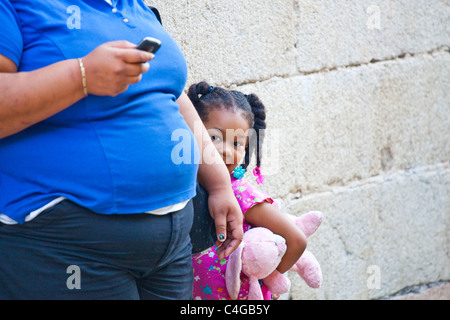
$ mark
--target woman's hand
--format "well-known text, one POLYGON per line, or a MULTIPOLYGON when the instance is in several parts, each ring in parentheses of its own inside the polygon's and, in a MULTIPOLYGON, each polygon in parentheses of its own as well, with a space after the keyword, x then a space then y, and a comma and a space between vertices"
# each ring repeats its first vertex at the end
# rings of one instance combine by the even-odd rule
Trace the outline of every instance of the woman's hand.
POLYGON ((115 96, 127 90, 130 84, 134 84, 140 81, 143 73, 147 72, 149 69, 148 61, 152 61, 154 54, 136 49, 136 45, 127 41, 114 41, 102 44, 82 59, 86 72, 86 80, 88 93, 102 96, 115 96))
MULTIPOLYGON (((48 118, 74 104, 84 97, 84 92, 79 62, 75 59, 64 60, 31 72, 18 72, 14 62, 0 54, 0 139, 21 131, 32 125, 48 118)), ((82 59, 86 74, 87 89, 89 94, 115 96, 127 90, 128 86, 140 81, 142 74, 150 69, 147 62, 153 59, 153 54, 136 49, 136 45, 126 41, 115 41, 102 44, 82 59)))
POLYGON ((190 127, 195 136, 199 149, 201 160, 199 165, 198 178, 199 183, 205 188, 209 195, 208 202, 210 213, 215 223, 217 238, 216 245, 220 246, 217 251, 217 255, 221 259, 231 254, 239 245, 243 238, 243 215, 241 210, 232 190, 230 176, 226 167, 221 157, 212 144, 211 139, 192 103, 186 94, 183 92, 177 101, 180 106, 180 111, 189 127, 190 127))
POLYGON ((230 184, 230 188, 226 188, 213 191, 209 193, 208 202, 210 213, 215 223, 217 238, 215 245, 219 247, 216 252, 219 258, 221 259, 228 256, 238 247, 242 240, 243 236, 243 229, 242 225, 243 221, 243 215, 235 197, 233 193, 230 184))

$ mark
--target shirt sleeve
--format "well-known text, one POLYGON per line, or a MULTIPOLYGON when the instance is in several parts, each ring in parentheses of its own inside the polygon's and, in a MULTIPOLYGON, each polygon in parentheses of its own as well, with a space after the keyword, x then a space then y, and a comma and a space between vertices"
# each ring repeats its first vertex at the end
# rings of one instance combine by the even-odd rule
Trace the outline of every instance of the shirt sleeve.
POLYGON ((19 64, 21 57, 23 49, 23 40, 20 27, 20 22, 19 18, 15 9, 9 0, 2 0, 0 3, 0 54, 10 59, 19 67, 19 64))
POLYGON ((245 214, 246 211, 255 205, 264 202, 268 202, 272 204, 275 201, 271 198, 264 192, 257 188, 253 186, 244 179, 240 179, 238 180, 236 179, 232 181, 232 188, 235 196, 238 202, 243 213, 245 214))

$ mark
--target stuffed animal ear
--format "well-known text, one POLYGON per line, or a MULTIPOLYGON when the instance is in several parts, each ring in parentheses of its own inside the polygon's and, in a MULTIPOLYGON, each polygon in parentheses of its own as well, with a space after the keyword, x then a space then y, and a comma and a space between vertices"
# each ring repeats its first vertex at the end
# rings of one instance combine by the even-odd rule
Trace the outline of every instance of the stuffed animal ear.
POLYGON ((309 287, 314 288, 319 288, 321 285, 323 280, 322 271, 319 263, 315 257, 310 251, 306 249, 300 258, 294 265, 290 270, 298 273, 300 277, 304 280, 309 287))
POLYGON ((285 276, 276 270, 274 270, 271 275, 263 279, 263 281, 267 288, 274 294, 283 294, 289 292, 291 284, 289 279, 285 276))
POLYGON ((230 296, 233 300, 237 300, 240 289, 240 275, 242 268, 242 254, 244 246, 244 242, 242 242, 237 249, 233 251, 233 252, 229 257, 227 264, 225 276, 227 290, 230 296))
POLYGON ((248 296, 248 300, 264 300, 262 292, 261 287, 258 280, 259 279, 254 276, 251 276, 249 282, 250 280, 249 292, 248 296))
POLYGON ((322 221, 323 214, 319 211, 313 211, 306 213, 295 219, 295 222, 298 227, 302 230, 307 238, 315 232, 320 225, 322 221))

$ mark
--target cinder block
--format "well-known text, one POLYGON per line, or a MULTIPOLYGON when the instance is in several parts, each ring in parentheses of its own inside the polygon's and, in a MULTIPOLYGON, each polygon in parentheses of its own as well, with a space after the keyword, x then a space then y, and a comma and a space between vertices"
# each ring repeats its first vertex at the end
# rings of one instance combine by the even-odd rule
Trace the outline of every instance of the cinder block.
POLYGON ((198 1, 175 1, 168 3, 164 1, 154 1, 153 5, 158 7, 163 17, 164 26, 177 41, 184 52, 189 65, 189 75, 188 84, 204 80, 216 85, 229 85, 262 80, 275 76, 285 76, 296 72, 296 63, 294 11, 293 3, 288 1, 250 0, 245 1, 235 0, 222 1, 200 0, 198 1))
POLYGON ((450 18, 450 6, 448 1, 432 0, 423 1, 395 0, 388 1, 378 0, 363 0, 341 1, 326 0, 322 1, 308 0, 296 0, 296 15, 295 19, 297 31, 298 67, 301 72, 310 72, 330 68, 366 63, 375 60, 386 60, 407 53, 427 52, 440 47, 450 45, 450 30, 447 25, 450 18))
POLYGON ((258 93, 268 109, 267 119, 268 133, 274 131, 276 139, 266 139, 262 168, 267 173, 267 190, 281 196, 291 193, 305 194, 327 190, 328 186, 345 185, 356 180, 364 179, 387 172, 450 161, 450 105, 449 88, 450 56, 447 51, 432 55, 428 54, 352 68, 344 68, 329 72, 286 78, 274 78, 267 81, 241 86, 242 91, 258 93))
POLYGON ((308 241, 308 248, 316 257, 321 265, 324 279, 322 287, 318 289, 310 289, 295 273, 288 274, 292 282, 291 299, 370 299, 383 297, 394 293, 407 286, 448 280, 450 276, 450 266, 448 234, 450 226, 450 166, 439 166, 425 168, 372 178, 362 183, 346 187, 335 188, 329 192, 309 196, 289 203, 290 212, 299 215, 310 210, 322 210, 325 217, 320 228, 308 241))

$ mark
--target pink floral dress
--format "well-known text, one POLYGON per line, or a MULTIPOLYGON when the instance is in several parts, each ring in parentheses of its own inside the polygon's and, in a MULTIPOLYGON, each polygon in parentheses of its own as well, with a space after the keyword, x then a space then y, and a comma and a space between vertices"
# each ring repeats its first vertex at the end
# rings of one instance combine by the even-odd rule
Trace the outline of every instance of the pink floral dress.
MULTIPOLYGON (((217 247, 214 246, 194 255, 193 256, 194 283, 193 292, 193 298, 199 300, 231 300, 226 287, 225 278, 225 271, 228 260, 225 258, 220 260, 216 254, 217 247)), ((231 177, 232 188, 243 213, 258 203, 266 202, 273 203, 274 201, 267 194, 253 186, 245 180, 231 177)), ((238 300, 247 300, 249 288, 249 278, 241 272, 241 288, 238 296, 238 300)), ((271 300, 271 294, 263 283, 261 285, 264 299, 271 300)), ((245 233, 252 227, 244 220, 243 227, 245 233)))

